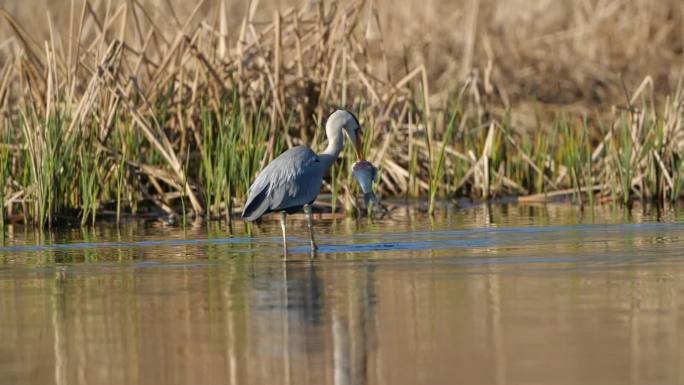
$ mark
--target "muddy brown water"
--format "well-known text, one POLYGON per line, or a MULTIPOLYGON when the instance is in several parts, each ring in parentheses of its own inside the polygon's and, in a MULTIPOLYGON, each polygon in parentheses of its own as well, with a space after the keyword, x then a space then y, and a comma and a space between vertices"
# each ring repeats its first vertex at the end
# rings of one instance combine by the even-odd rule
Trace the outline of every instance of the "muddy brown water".
POLYGON ((442 210, 432 219, 410 208, 394 210, 391 217, 379 220, 329 219, 317 221, 320 250, 316 259, 308 259, 305 222, 294 217, 290 222, 291 259, 282 261, 278 221, 267 221, 249 237, 240 222, 231 231, 216 223, 183 229, 149 223, 130 223, 122 227, 102 226, 87 230, 66 230, 42 235, 18 228, 8 228, 0 252, 0 384, 561 384, 684 384, 684 227, 682 215, 672 209, 658 215, 638 210, 629 213, 604 207, 582 214, 572 205, 532 206, 503 205, 442 210))

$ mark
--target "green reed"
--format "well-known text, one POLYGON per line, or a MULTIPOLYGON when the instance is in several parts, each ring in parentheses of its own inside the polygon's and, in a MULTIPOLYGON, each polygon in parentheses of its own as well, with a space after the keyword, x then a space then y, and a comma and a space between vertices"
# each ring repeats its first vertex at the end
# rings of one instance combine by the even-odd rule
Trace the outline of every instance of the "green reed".
POLYGON ((446 131, 443 137, 439 152, 434 171, 431 175, 429 195, 429 205, 428 212, 431 216, 434 213, 436 197, 440 186, 440 182, 444 181, 445 173, 445 151, 453 135, 456 119, 456 114, 452 113, 449 123, 447 125, 446 131))
MULTIPOLYGON (((12 156, 10 147, 6 146, 2 146, 0 149, 0 229, 4 228, 5 224, 5 197, 10 181, 10 171, 12 156)), ((4 142, 9 144, 10 140, 9 132, 7 130, 4 134, 4 142)))
MULTIPOLYGON (((91 224, 104 217, 105 207, 115 207, 114 219, 119 222, 124 212, 172 210, 183 214, 197 215, 190 203, 189 191, 198 194, 205 218, 231 220, 235 208, 243 204, 251 182, 264 165, 287 148, 286 134, 296 141, 301 132, 280 120, 274 123, 268 105, 247 112, 240 109, 237 95, 223 98, 220 104, 201 99, 196 107, 197 115, 184 122, 188 129, 179 130, 177 114, 170 112, 172 95, 165 93, 142 117, 160 127, 155 135, 168 141, 167 147, 158 147, 143 134, 138 123, 124 110, 109 115, 106 109, 94 109, 86 125, 74 124, 70 114, 56 107, 47 118, 29 107, 15 118, 0 147, 0 180, 3 214, 25 212, 25 219, 39 226, 59 225, 64 220, 78 219, 81 225, 91 224), (163 151, 173 151, 180 167, 175 171, 163 151), (24 196, 13 203, 7 203, 6 198, 23 191, 24 196)), ((484 199, 570 189, 578 204, 592 206, 596 195, 629 206, 635 198, 674 201, 680 197, 684 180, 684 160, 681 156, 672 123, 645 105, 638 110, 619 114, 613 122, 592 121, 587 117, 571 118, 561 115, 548 124, 529 129, 518 127, 506 116, 476 117, 466 106, 455 103, 444 112, 448 118, 442 129, 435 130, 434 168, 429 173, 425 133, 415 129, 422 113, 416 109, 402 121, 389 124, 378 120, 371 108, 356 109, 363 124, 363 150, 371 160, 384 148, 384 154, 376 165, 383 174, 383 180, 376 185, 386 197, 389 192, 427 197, 428 211, 433 212, 437 199, 463 196, 484 199), (386 135, 392 134, 391 145, 385 145, 386 135)), ((358 193, 350 170, 356 154, 347 145, 342 156, 326 178, 334 210, 343 196, 346 210, 350 201, 346 193, 358 193)), ((322 136, 322 125, 307 127, 307 137, 322 136)), ((189 100, 174 109, 190 109, 189 100)))

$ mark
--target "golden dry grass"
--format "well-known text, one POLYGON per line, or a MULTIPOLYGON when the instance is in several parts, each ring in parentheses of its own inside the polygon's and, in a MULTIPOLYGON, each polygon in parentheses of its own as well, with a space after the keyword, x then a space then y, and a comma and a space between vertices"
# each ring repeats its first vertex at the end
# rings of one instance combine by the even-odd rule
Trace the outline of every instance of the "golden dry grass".
MULTIPOLYGON (((625 102, 619 76, 630 87, 635 88, 645 76, 651 76, 658 96, 672 93, 682 72, 684 61, 684 8, 679 0, 591 0, 558 2, 553 0, 399 0, 366 0, 362 6, 357 33, 371 39, 381 39, 388 68, 379 68, 373 74, 397 80, 418 65, 425 63, 433 90, 445 99, 447 93, 455 90, 472 69, 483 72, 491 61, 496 84, 511 102, 540 102, 554 104, 580 104, 591 107, 599 103, 608 105, 625 102)), ((48 12, 57 35, 64 37, 69 27, 71 2, 67 0, 7 0, 2 6, 39 42, 49 38, 48 12)), ((124 33, 133 48, 140 49, 142 45, 134 23, 148 24, 144 16, 133 17, 134 4, 140 4, 164 38, 159 38, 162 47, 172 41, 179 26, 193 10, 194 3, 175 0, 141 0, 127 2, 128 18, 124 33)), ((190 24, 207 24, 225 35, 227 43, 235 43, 250 2, 241 0, 206 0, 190 24), (226 20, 222 31, 216 19, 226 20)), ((274 11, 284 12, 291 6, 315 6, 318 1, 262 0, 257 2, 251 19, 257 27, 272 21, 274 11)), ((0 45, 3 53, 16 52, 21 45, 7 41, 15 37, 8 23, 0 23, 0 45)), ((93 10, 101 20, 107 16, 107 3, 114 10, 124 2, 90 1, 93 10)), ((326 7, 347 4, 325 1, 326 7)), ((82 1, 74 0, 75 9, 80 10, 82 1)))

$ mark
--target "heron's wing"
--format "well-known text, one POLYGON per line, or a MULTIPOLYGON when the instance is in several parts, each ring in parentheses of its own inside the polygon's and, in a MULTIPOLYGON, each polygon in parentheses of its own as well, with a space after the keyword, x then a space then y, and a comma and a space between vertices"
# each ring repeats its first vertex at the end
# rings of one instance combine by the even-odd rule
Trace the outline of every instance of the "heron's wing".
POLYGON ((250 188, 246 205, 242 217, 248 220, 254 220, 269 211, 276 211, 304 205, 314 200, 320 191, 323 174, 323 168, 316 154, 305 146, 297 146, 283 153, 266 166, 257 177, 250 188))

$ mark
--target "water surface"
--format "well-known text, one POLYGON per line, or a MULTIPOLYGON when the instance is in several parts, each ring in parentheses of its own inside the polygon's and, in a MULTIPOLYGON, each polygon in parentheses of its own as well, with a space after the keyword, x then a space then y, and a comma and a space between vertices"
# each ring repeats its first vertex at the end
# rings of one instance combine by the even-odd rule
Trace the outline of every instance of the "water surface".
POLYGON ((506 205, 443 209, 432 219, 411 208, 393 210, 392 217, 379 220, 323 219, 316 222, 321 249, 314 261, 308 258, 305 222, 299 217, 290 219, 291 259, 282 261, 278 222, 268 220, 248 237, 241 222, 231 228, 215 223, 182 229, 149 222, 38 234, 22 228, 7 228, 0 257, 0 384, 619 384, 683 384, 684 270, 684 226, 676 210, 655 215, 637 210, 631 213, 603 208, 581 214, 575 207, 560 205, 540 207, 506 205))

